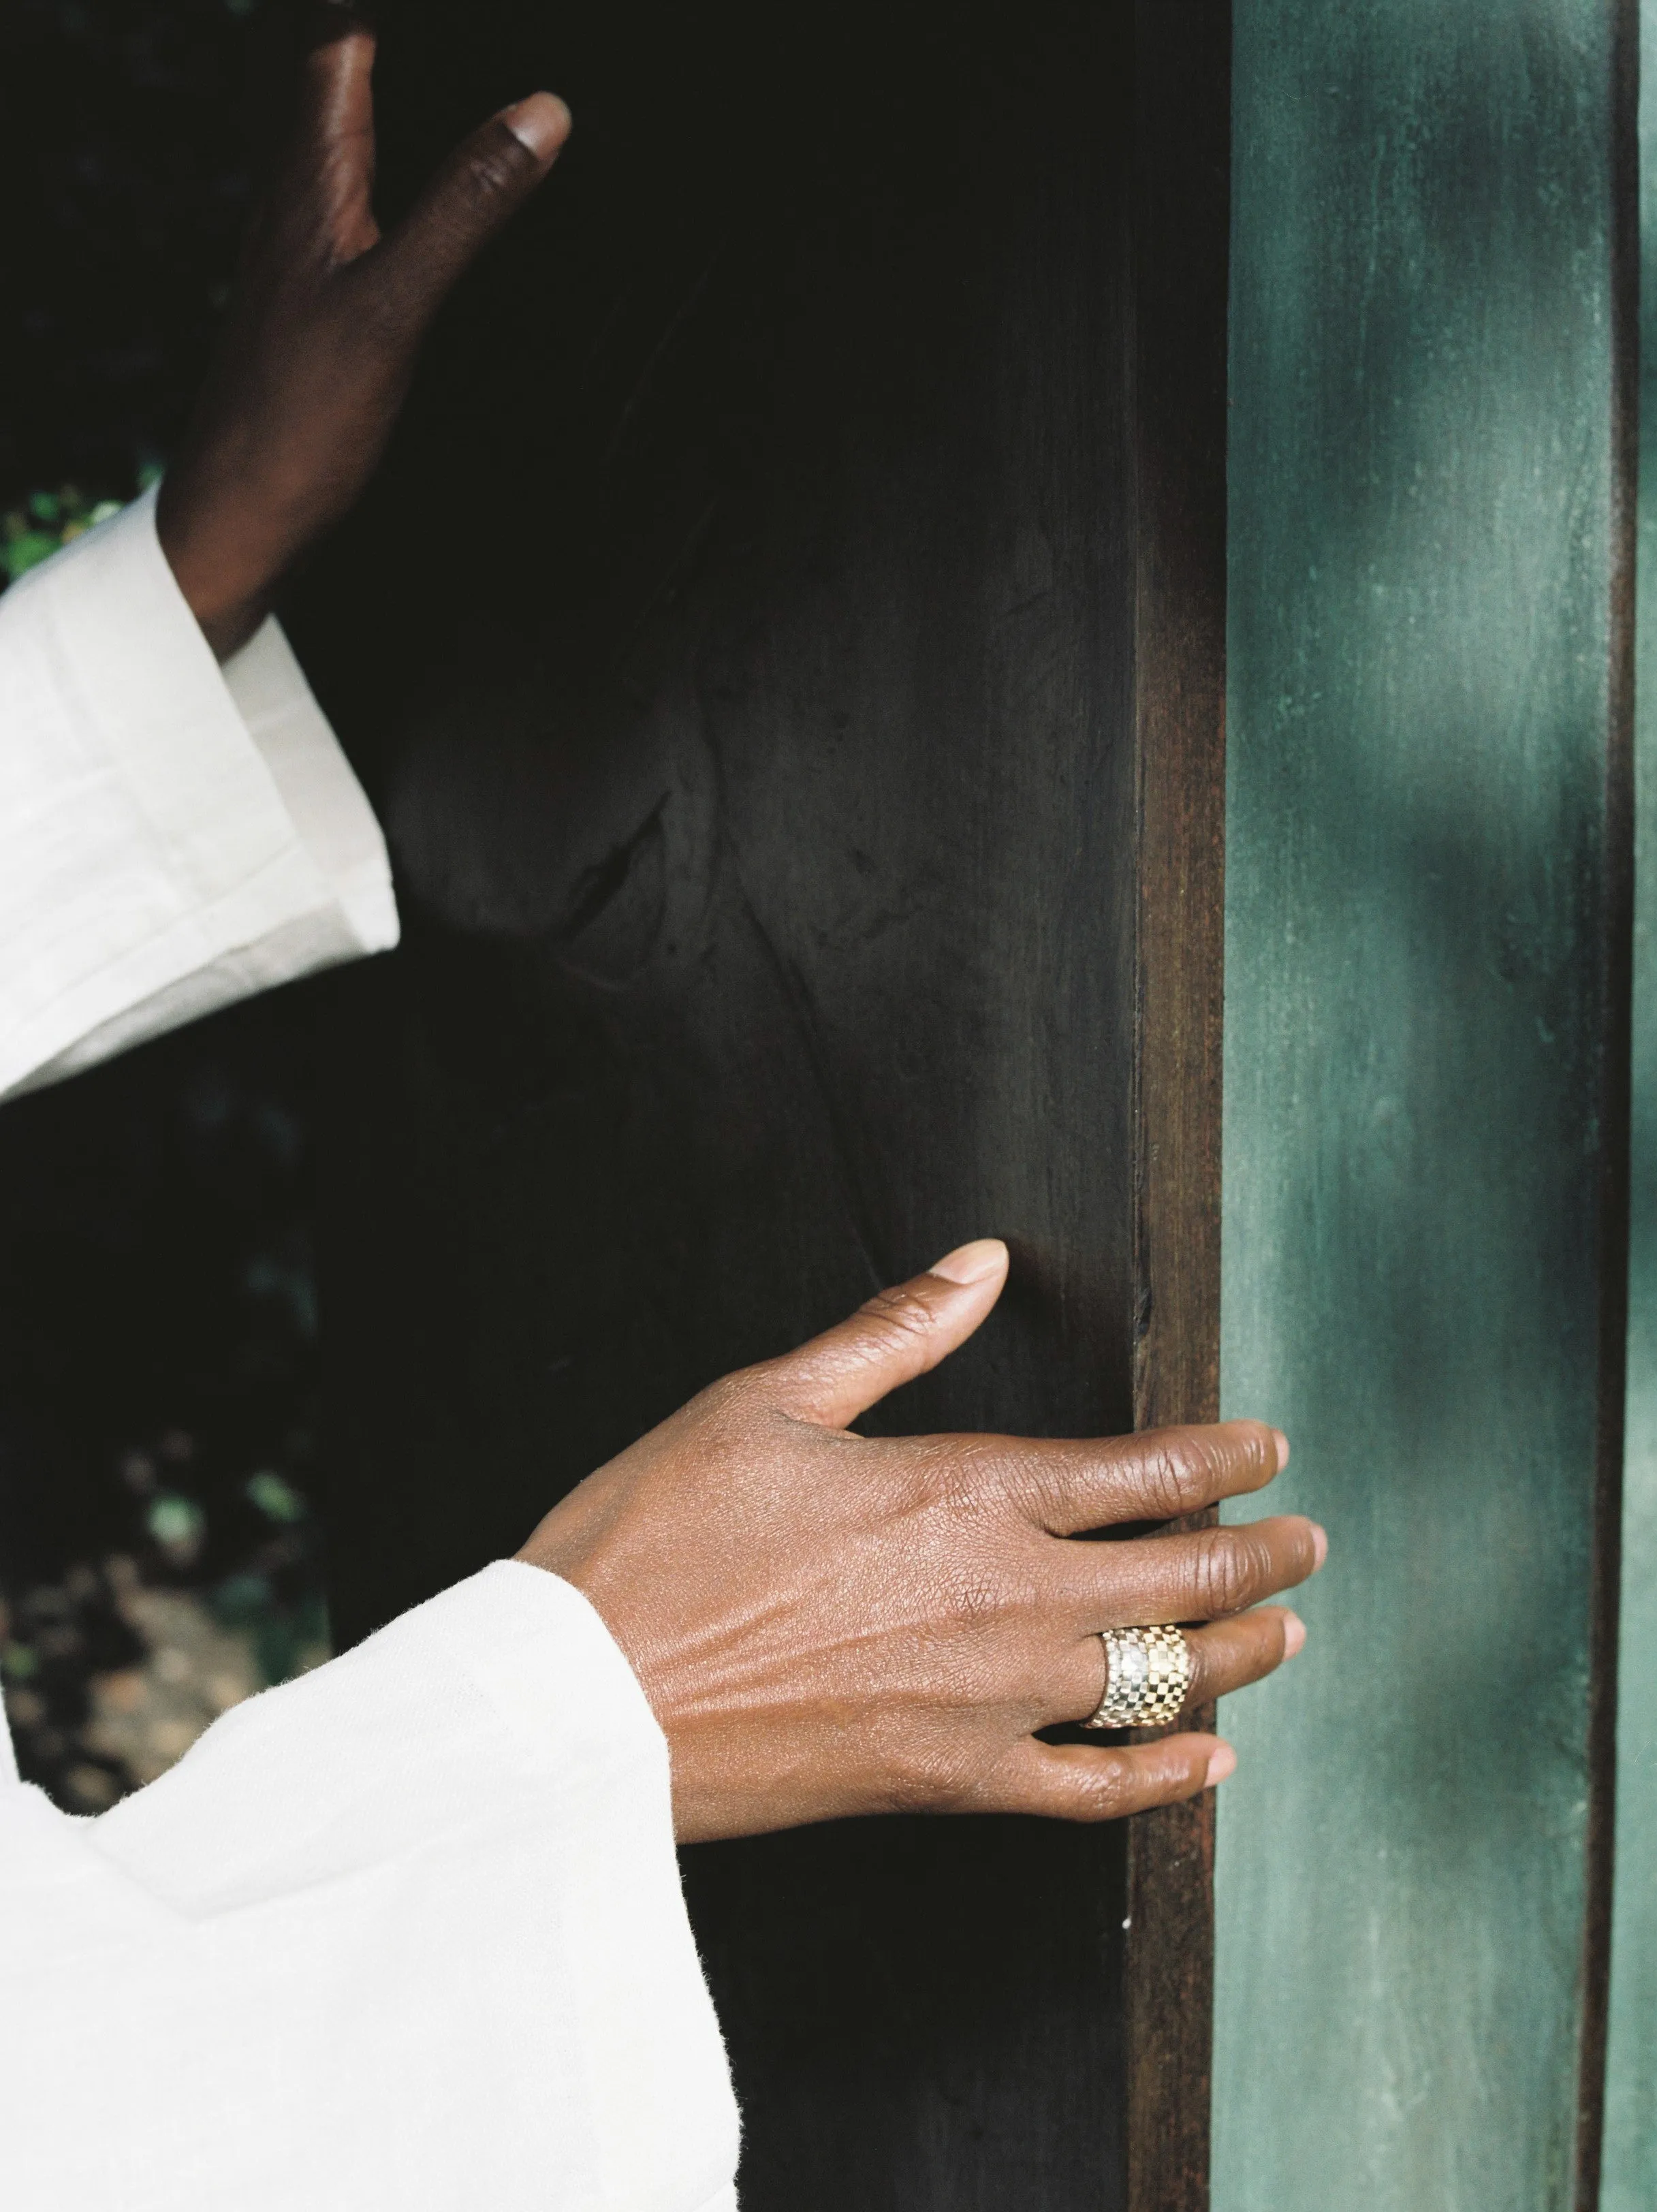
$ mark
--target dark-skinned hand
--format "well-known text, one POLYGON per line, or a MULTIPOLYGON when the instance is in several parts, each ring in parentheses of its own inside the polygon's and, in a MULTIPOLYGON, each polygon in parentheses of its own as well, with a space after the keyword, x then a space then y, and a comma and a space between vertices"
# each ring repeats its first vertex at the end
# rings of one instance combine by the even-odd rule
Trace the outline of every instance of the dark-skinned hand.
POLYGON ((990 1239, 964 1248, 793 1353, 725 1378, 584 1482, 545 1518, 519 1557, 560 1574, 586 1594, 633 1665, 671 1746, 677 1833, 684 1841, 753 1832, 844 1815, 897 1811, 1029 1813, 1095 1821, 1191 1796, 1233 1771, 1232 1750, 1215 1735, 1187 1732, 1126 1747, 1041 1741, 1035 1731, 1093 1714, 1105 1689, 1104 1628, 1192 1621, 1193 1706, 1266 1676, 1304 1642, 1296 1614, 1258 1601, 1302 1581, 1323 1563, 1324 1533, 1300 1516, 1102 1542, 1073 1540, 1082 1531, 1185 1516, 1270 1483, 1288 1455, 1279 1432, 1248 1420, 1088 1443, 965 1435, 869 1440, 847 1425, 883 1395, 933 1366, 978 1328, 998 1297, 1008 1266, 1005 1246, 990 1239))
MULTIPOLYGON (((1102 1543, 1073 1540, 1085 1530, 1183 1516, 1271 1482, 1288 1455, 1278 1432, 1249 1421, 1086 1443, 972 1436, 867 1440, 848 1428, 859 1413, 956 1348, 991 1312, 1006 1277, 1005 1248, 990 1240, 964 1248, 794 1353, 725 1378, 583 1483, 544 1520, 520 1555, 582 1589, 632 1664, 670 1742, 677 1833, 687 1841, 882 1810, 1015 1811, 1096 1820, 1193 1796, 1233 1770, 1229 1745, 1190 1731, 1129 1747, 1042 1741, 1035 1731, 1093 1713, 1107 1683, 1102 1629, 1189 1621, 1193 1707, 1267 1674, 1304 1641, 1293 1613, 1260 1602, 1322 1564, 1323 1533, 1300 1517, 1102 1543)), ((157 516, 162 547, 206 636, 222 657, 252 636, 294 558, 350 508, 384 449, 429 320, 458 275, 547 173, 569 131, 568 112, 547 93, 501 112, 457 151, 402 226, 383 239, 373 216, 372 34, 343 9, 322 9, 325 24, 304 63, 297 130, 252 233, 226 341, 182 453, 164 481, 157 516)))
POLYGON ((375 156, 371 82, 374 36, 344 9, 320 7, 301 72, 295 127, 270 189, 252 225, 228 327, 183 448, 164 477, 156 513, 160 542, 188 604, 216 653, 225 659, 254 634, 291 563, 350 509, 377 465, 409 385, 422 337, 454 282, 550 169, 571 129, 568 109, 543 91, 499 112, 458 149, 402 223, 382 237, 372 206, 375 156))

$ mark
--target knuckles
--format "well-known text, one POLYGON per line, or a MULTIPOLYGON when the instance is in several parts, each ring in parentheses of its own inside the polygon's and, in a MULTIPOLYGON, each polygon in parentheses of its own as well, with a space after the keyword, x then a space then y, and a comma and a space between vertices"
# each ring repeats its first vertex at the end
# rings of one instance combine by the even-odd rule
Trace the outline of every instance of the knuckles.
POLYGON ((1203 1617, 1216 1617, 1242 1610, 1271 1586, 1271 1547, 1246 1529, 1217 1531, 1194 1554, 1193 1573, 1193 1612, 1203 1617))
POLYGON ((1263 1486, 1277 1472, 1275 1442, 1264 1423, 1241 1421, 1222 1425, 1156 1431, 1134 1441, 1134 1480, 1143 1498, 1147 1518, 1176 1519, 1205 1510, 1221 1498, 1263 1486))
POLYGON ((694 1413, 701 1420, 720 1426, 744 1425, 757 1408, 762 1388, 760 1369, 751 1368, 734 1371, 721 1376, 699 1392, 686 1410, 694 1413))
POLYGON ((1190 1577, 1193 1616, 1214 1617, 1239 1612, 1303 1579, 1313 1571, 1314 1558, 1310 1527, 1307 1522, 1265 1522, 1217 1529, 1205 1534, 1192 1553, 1190 1577))
POLYGON ((937 1609, 941 1625, 956 1637, 974 1638, 1002 1627, 1009 1620, 1027 1614, 1030 1609, 1028 1594, 1018 1590, 1011 1577, 987 1561, 950 1561, 938 1589, 937 1609))
POLYGON ((1135 1471, 1147 1518, 1163 1520, 1180 1518, 1207 1507, 1215 1494, 1214 1482, 1216 1454, 1199 1436, 1168 1431, 1148 1440, 1135 1471))
POLYGON ((526 173, 536 166, 527 149, 503 125, 501 141, 492 135, 487 142, 469 150, 461 165, 460 178, 464 192, 474 204, 490 207, 504 198, 514 197, 525 181, 526 173))
POLYGON ((1276 1479, 1278 1470, 1276 1434, 1266 1423, 1250 1419, 1225 1423, 1224 1429, 1232 1440, 1231 1462, 1246 1479, 1237 1486, 1247 1490, 1261 1487, 1276 1479))
POLYGON ((1097 1822, 1114 1820, 1159 1805, 1181 1802, 1198 1794, 1206 1783, 1206 1757, 1200 1752, 1172 1759, 1162 1747, 1155 1747, 1149 1760, 1143 1752, 1116 1752, 1098 1754, 1077 1771, 1073 1778, 1074 1802, 1070 1810, 1071 1818, 1097 1822))
POLYGON ((1120 1753, 1104 1753, 1075 1771, 1073 1818, 1100 1823, 1121 1818, 1138 1808, 1143 1801, 1132 1762, 1120 1753))
POLYGON ((918 1340, 928 1340, 937 1330, 937 1318, 925 1297, 907 1284, 878 1291, 859 1310, 859 1335, 865 1340, 865 1357, 897 1358, 907 1353, 918 1340))
POLYGON ((918 1501, 961 1524, 1000 1523, 1006 1519, 1009 1497, 1025 1486, 1018 1468, 1009 1465, 1000 1439, 940 1436, 901 1440, 896 1446, 911 1474, 918 1501))
POLYGON ((1254 1543, 1227 1534, 1204 1547, 1195 1557, 1193 1590, 1198 1613, 1205 1618, 1223 1615, 1241 1609, 1249 1601, 1257 1585, 1258 1547, 1254 1543))

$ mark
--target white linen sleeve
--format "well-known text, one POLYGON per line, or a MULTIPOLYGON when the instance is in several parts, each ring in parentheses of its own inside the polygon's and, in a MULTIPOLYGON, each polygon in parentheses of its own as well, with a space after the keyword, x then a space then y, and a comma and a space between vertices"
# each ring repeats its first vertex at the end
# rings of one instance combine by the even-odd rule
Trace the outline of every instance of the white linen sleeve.
POLYGON ((0 598, 0 1097, 70 1073, 242 996, 397 942, 398 923, 384 842, 370 807, 274 620, 221 668, 180 593, 155 535, 153 491, 27 574, 0 598))
POLYGON ((630 1668, 584 1597, 537 1567, 503 1561, 400 1619, 351 1653, 230 1711, 162 1778, 95 1820, 71 1819, 16 1782, 0 1782, 0 2197, 13 2212, 732 2212, 738 2130, 724 2053, 683 1908, 671 1838, 667 1748, 630 1668))

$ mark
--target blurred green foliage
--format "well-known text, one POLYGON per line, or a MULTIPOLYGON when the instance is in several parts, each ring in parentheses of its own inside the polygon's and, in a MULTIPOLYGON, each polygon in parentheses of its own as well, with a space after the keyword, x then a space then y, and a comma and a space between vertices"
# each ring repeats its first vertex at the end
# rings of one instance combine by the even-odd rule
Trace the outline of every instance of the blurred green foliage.
MULTIPOLYGON (((46 560, 62 547, 118 513, 124 501, 112 498, 90 498, 74 485, 64 485, 55 491, 34 491, 20 505, 0 516, 0 589, 46 560)), ((138 471, 137 489, 143 490, 160 477, 160 464, 149 464, 138 471)))

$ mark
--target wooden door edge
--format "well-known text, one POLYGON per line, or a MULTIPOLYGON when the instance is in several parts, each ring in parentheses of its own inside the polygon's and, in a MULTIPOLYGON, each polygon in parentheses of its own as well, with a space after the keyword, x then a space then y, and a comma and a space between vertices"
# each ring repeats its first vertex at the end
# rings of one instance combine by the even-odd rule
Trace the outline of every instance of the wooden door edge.
MULTIPOLYGON (((1224 913, 1225 488, 1231 26, 1229 0, 1140 0, 1136 10, 1133 408, 1136 576, 1137 890, 1134 1145, 1135 1426, 1217 1419, 1219 1378, 1221 1141, 1224 913)), ((1129 1835, 1125 1994, 1126 2201, 1130 2212, 1202 2212, 1208 2203, 1214 1935, 1214 1800, 1201 1798, 1135 1819, 1129 1835)))

